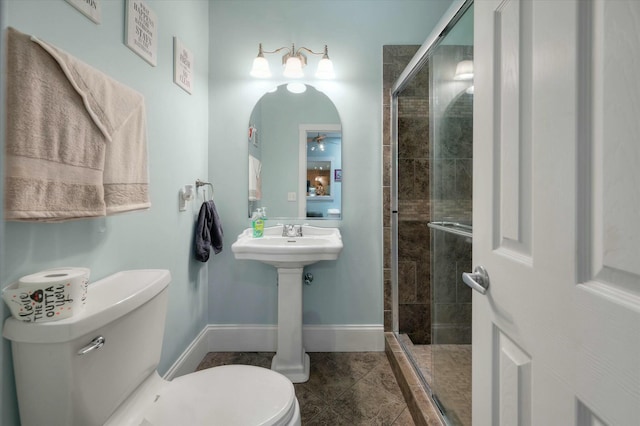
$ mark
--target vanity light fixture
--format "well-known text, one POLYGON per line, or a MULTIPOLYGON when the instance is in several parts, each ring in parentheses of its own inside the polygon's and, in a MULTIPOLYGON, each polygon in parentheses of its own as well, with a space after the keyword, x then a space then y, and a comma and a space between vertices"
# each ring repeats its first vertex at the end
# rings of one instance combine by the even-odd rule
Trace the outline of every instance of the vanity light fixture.
POLYGON ((304 75, 303 69, 307 64, 307 58, 303 51, 314 55, 323 55, 318 64, 315 76, 321 79, 330 79, 335 77, 332 61, 328 58, 328 48, 325 44, 323 52, 315 52, 305 47, 301 47, 296 50, 294 43, 290 48, 286 47, 282 47, 272 51, 264 51, 260 42, 258 56, 254 60, 250 75, 257 78, 269 78, 271 75, 268 62, 264 56, 265 53, 269 54, 279 52, 284 50, 288 51, 282 56, 282 63, 284 67, 283 76, 287 78, 302 78, 304 75))

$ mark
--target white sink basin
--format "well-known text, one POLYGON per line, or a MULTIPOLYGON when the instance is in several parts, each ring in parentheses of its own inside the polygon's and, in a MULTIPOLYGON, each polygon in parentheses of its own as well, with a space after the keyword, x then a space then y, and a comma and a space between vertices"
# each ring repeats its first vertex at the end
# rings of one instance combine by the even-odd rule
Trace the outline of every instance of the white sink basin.
POLYGON ((324 260, 336 260, 343 247, 340 231, 336 228, 325 228, 302 225, 302 237, 282 237, 283 226, 277 226, 264 228, 264 236, 260 238, 253 238, 251 228, 246 229, 238 236, 237 240, 232 246, 232 250, 236 259, 256 260, 280 268, 300 268, 324 260))

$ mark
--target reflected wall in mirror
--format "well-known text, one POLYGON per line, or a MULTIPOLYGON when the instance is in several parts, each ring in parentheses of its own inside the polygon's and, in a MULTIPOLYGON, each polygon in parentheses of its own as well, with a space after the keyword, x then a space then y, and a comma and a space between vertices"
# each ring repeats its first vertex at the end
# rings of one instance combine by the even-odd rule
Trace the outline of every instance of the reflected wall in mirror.
POLYGON ((301 124, 299 128, 300 147, 299 152, 305 154, 299 158, 300 167, 299 182, 305 186, 298 189, 300 193, 304 193, 307 203, 299 203, 299 216, 303 217, 314 218, 341 219, 341 149, 342 141, 341 126, 334 124, 313 125, 301 124), (336 171, 340 171, 340 177, 336 178, 336 171))
POLYGON ((249 168, 248 209, 249 217, 259 208, 264 208, 269 219, 293 219, 297 218, 336 219, 341 218, 341 150, 342 142, 341 123, 336 107, 325 94, 308 85, 303 93, 294 93, 288 90, 286 85, 281 85, 275 90, 265 94, 254 107, 249 123, 248 140, 249 168))

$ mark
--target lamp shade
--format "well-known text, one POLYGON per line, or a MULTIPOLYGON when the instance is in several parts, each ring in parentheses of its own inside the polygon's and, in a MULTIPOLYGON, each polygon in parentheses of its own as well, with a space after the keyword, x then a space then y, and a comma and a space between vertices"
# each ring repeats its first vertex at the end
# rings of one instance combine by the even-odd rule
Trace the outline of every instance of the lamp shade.
POLYGON ((474 75, 473 65, 473 61, 469 60, 465 60, 458 62, 453 80, 469 80, 473 79, 474 75))
POLYGON ((302 78, 304 75, 302 69, 302 63, 300 59, 296 56, 290 56, 286 61, 285 68, 283 72, 283 75, 288 78, 302 78))
POLYGON ((250 75, 257 78, 267 78, 271 77, 271 74, 268 62, 264 56, 259 56, 254 59, 253 64, 250 75))
POLYGON ((335 78, 335 73, 334 73, 332 61, 328 58, 323 58, 319 61, 317 70, 315 76, 321 79, 330 79, 335 78))

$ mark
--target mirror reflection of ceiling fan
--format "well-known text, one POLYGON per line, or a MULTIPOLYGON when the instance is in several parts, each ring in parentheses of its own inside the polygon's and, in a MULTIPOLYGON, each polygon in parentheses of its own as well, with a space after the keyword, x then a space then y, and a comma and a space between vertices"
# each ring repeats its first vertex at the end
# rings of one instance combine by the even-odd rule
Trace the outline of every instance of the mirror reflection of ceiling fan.
POLYGON ((321 152, 325 150, 325 143, 331 143, 335 144, 337 143, 332 136, 326 134, 322 134, 318 132, 315 136, 311 137, 307 137, 307 143, 314 143, 317 145, 311 145, 310 150, 314 151, 318 148, 321 152))
POLYGON ((320 142, 326 139, 327 135, 325 134, 323 134, 317 133, 317 135, 313 137, 308 137, 307 140, 309 142, 320 142))

